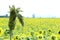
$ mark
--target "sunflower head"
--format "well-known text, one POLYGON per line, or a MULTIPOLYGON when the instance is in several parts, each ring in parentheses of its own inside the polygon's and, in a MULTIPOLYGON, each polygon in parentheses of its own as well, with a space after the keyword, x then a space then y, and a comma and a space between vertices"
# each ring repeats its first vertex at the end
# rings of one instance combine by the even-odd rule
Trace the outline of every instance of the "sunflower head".
POLYGON ((53 33, 51 35, 51 40, 56 40, 57 39, 57 35, 53 33))
POLYGON ((19 40, 19 36, 15 35, 17 36, 14 36, 12 40, 19 40))

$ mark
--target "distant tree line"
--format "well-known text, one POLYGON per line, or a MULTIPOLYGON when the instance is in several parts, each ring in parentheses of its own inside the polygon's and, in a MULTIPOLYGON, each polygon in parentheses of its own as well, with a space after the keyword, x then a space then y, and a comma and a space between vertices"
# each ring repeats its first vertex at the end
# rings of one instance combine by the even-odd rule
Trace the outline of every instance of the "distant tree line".
POLYGON ((3 17, 8 18, 9 17, 7 13, 6 15, 4 15, 0 16, 0 18, 5 18, 3 17))

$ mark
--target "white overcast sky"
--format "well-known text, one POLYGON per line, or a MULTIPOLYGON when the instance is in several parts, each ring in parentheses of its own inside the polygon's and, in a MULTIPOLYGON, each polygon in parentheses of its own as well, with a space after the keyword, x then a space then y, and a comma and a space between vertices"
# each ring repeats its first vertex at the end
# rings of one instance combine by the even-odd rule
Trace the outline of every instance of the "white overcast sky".
POLYGON ((37 15, 35 16, 38 17, 36 16, 41 17, 60 17, 60 0, 0 0, 0 15, 10 14, 8 13, 9 9, 9 5, 15 5, 17 7, 21 7, 21 8, 23 11, 21 14, 26 17, 29 16, 27 17, 32 17, 32 13, 33 14, 37 15))

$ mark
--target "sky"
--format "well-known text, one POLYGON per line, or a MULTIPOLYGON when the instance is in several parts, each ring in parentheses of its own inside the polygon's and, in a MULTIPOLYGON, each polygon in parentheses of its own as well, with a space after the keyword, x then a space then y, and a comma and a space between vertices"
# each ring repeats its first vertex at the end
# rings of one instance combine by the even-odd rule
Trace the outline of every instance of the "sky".
POLYGON ((10 14, 9 13, 9 5, 12 6, 10 5, 15 5, 17 7, 22 8, 20 9, 24 11, 23 12, 19 12, 25 17, 32 17, 32 16, 34 13, 36 17, 55 17, 60 18, 60 0, 0 0, 0 15, 10 14))

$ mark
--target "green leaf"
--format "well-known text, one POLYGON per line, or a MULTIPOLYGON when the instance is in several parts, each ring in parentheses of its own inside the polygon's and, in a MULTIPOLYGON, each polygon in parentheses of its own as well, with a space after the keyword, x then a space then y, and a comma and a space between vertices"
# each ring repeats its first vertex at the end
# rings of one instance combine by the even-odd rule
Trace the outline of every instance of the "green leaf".
POLYGON ((22 25, 23 27, 24 25, 23 16, 20 14, 17 15, 17 16, 19 20, 19 21, 22 25))

